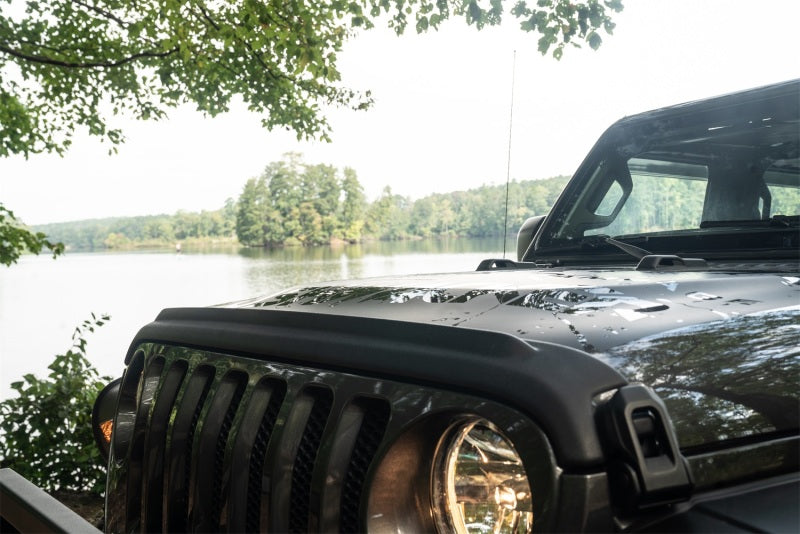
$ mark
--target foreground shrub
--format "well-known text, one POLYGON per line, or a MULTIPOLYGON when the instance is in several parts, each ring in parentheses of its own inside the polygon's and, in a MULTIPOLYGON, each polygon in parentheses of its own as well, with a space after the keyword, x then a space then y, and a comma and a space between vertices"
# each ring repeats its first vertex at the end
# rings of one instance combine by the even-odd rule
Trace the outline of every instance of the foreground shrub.
POLYGON ((11 388, 17 392, 17 397, 0 402, 0 466, 11 468, 47 491, 90 491, 99 495, 104 490, 106 468, 105 463, 94 441, 91 425, 91 414, 94 401, 100 391, 112 378, 101 377, 86 357, 86 336, 110 319, 105 315, 98 317, 94 314, 76 328, 72 336, 73 346, 64 354, 56 355, 54 360, 48 367, 51 371, 45 380, 30 374, 24 375, 23 380, 11 383, 11 388))

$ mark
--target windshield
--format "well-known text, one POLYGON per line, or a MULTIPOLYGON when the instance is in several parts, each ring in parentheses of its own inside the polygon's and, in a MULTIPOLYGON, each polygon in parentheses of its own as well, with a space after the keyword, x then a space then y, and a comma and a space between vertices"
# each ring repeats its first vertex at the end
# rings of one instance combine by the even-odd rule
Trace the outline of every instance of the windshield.
POLYGON ((654 112, 618 122, 603 136, 553 210, 535 250, 535 259, 555 254, 568 260, 591 255, 594 261, 602 254, 619 257, 622 252, 605 241, 606 235, 654 253, 712 258, 777 257, 796 257, 800 208, 800 127, 796 84, 794 90, 778 96, 734 102, 729 99, 726 106, 688 105, 671 112, 654 112))

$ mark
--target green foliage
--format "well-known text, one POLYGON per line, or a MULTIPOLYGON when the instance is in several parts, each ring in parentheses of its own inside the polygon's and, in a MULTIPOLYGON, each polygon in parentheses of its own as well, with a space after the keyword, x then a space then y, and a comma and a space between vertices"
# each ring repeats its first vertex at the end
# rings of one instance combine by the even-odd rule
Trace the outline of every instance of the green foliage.
POLYGON ((369 234, 383 240, 398 240, 410 237, 411 214, 413 209, 413 203, 406 197, 392 193, 391 188, 387 185, 378 199, 370 205, 365 216, 365 226, 369 234))
POLYGON ((230 239, 234 234, 237 215, 236 202, 232 199, 227 199, 224 207, 218 210, 195 213, 180 211, 172 215, 162 215, 99 219, 48 224, 35 227, 36 230, 61 241, 70 249, 85 250, 124 249, 146 246, 173 246, 176 240, 230 239))
POLYGON ((357 240, 360 236, 360 226, 355 217, 362 213, 364 201, 363 190, 353 170, 346 170, 344 179, 340 178, 338 171, 332 166, 323 164, 305 165, 298 153, 285 154, 284 160, 270 163, 260 177, 248 180, 239 199, 236 223, 236 234, 241 243, 248 246, 276 246, 290 243, 302 245, 316 245, 328 243, 333 239, 340 239, 357 240))
POLYGON ((110 319, 105 314, 97 318, 94 314, 74 330, 72 347, 64 354, 58 355, 48 367, 51 371, 45 380, 28 373, 22 380, 11 384, 11 388, 18 393, 16 397, 0 402, 0 466, 9 467, 48 491, 64 490, 102 492, 105 484, 105 464, 95 443, 91 426, 91 414, 95 398, 111 378, 99 376, 86 357, 86 336, 110 319))
POLYGON ((266 205, 264 203, 268 196, 265 183, 263 179, 250 178, 246 183, 238 202, 238 209, 236 217, 236 234, 240 242, 252 245, 263 245, 263 225, 267 219, 266 205))
POLYGON ((344 177, 342 183, 343 198, 341 208, 341 236, 344 240, 354 242, 361 239, 364 223, 363 216, 366 205, 366 198, 362 187, 358 179, 355 171, 351 168, 345 168, 343 172, 344 177))
POLYGON ((389 240, 450 235, 477 237, 497 236, 515 232, 527 217, 547 213, 568 180, 565 176, 542 180, 509 183, 510 204, 508 226, 504 229, 505 186, 486 186, 476 189, 445 194, 433 194, 415 201, 395 193, 387 185, 378 199, 368 204, 354 169, 345 168, 341 176, 332 165, 305 165, 298 154, 288 154, 285 161, 269 163, 262 175, 247 182, 239 199, 236 226, 237 236, 242 244, 249 246, 279 246, 289 244, 316 245, 338 240, 356 242, 366 238, 389 240))
MULTIPOLYGON (((46 235, 41 232, 34 232, 28 229, 14 216, 13 212, 0 203, 0 264, 9 266, 17 261, 21 254, 26 250, 38 255, 45 248, 51 251, 54 258, 64 253, 64 246, 61 242, 54 243, 47 239, 46 235)), ((2 106, 0 102, 0 115, 2 112, 2 106)))
POLYGON ((478 29, 500 23, 506 11, 519 21, 522 29, 539 35, 538 49, 560 59, 566 45, 580 46, 581 40, 596 49, 602 42, 599 32, 612 33, 614 26, 609 14, 622 10, 621 0, 517 0, 512 7, 500 0, 323 0, 312 2, 263 2, 244 0, 221 2, 164 0, 75 2, 70 0, 30 0, 0 3, 0 155, 66 151, 78 127, 114 145, 124 140, 123 133, 110 124, 109 116, 123 114, 142 119, 161 119, 172 106, 189 103, 210 116, 228 111, 233 97, 240 98, 251 111, 261 114, 264 127, 292 129, 301 138, 329 138, 329 125, 321 113, 322 104, 367 109, 372 103, 369 91, 363 94, 341 85, 337 62, 343 44, 356 30, 386 23, 401 35, 411 23, 418 33, 438 28, 446 19, 461 18, 478 29))

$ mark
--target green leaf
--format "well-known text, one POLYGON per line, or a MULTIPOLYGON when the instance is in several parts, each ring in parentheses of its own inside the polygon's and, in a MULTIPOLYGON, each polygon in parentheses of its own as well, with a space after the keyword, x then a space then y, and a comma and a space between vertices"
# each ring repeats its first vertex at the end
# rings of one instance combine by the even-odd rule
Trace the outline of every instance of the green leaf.
POLYGON ((602 44, 602 39, 599 34, 595 32, 591 32, 587 37, 590 46, 593 50, 597 50, 602 44))

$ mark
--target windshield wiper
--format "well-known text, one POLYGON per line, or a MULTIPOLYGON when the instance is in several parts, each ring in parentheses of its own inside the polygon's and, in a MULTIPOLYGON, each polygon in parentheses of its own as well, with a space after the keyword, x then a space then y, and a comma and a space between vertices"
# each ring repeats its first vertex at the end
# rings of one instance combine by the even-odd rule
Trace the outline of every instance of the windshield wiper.
POLYGON ((627 253, 639 260, 636 270, 645 271, 680 270, 680 271, 693 270, 704 270, 708 268, 708 264, 704 259, 698 258, 685 258, 672 254, 656 254, 634 245, 601 234, 593 236, 591 240, 584 240, 585 245, 590 243, 596 245, 600 242, 604 242, 614 246, 627 253))
MULTIPOLYGON (((604 234, 587 235, 577 244, 578 248, 591 249, 598 249, 605 245, 611 245, 623 251, 638 260, 636 270, 647 271, 663 271, 672 270, 676 271, 703 270, 708 269, 708 263, 702 258, 686 258, 673 254, 654 253, 640 247, 627 243, 604 234)), ((557 249, 561 252, 569 249, 574 250, 577 246, 573 245, 568 247, 561 247, 557 249)), ((563 260, 557 259, 554 265, 561 265, 563 260)))
POLYGON ((605 242, 615 246, 618 248, 640 260, 646 256, 653 254, 646 250, 636 246, 614 239, 609 236, 599 236, 603 238, 605 242))
POLYGON ((605 234, 585 235, 578 243, 554 248, 555 251, 560 252, 576 248, 581 249, 599 249, 608 244, 612 245, 622 250, 637 259, 640 259, 651 254, 651 252, 641 248, 615 239, 605 234))

